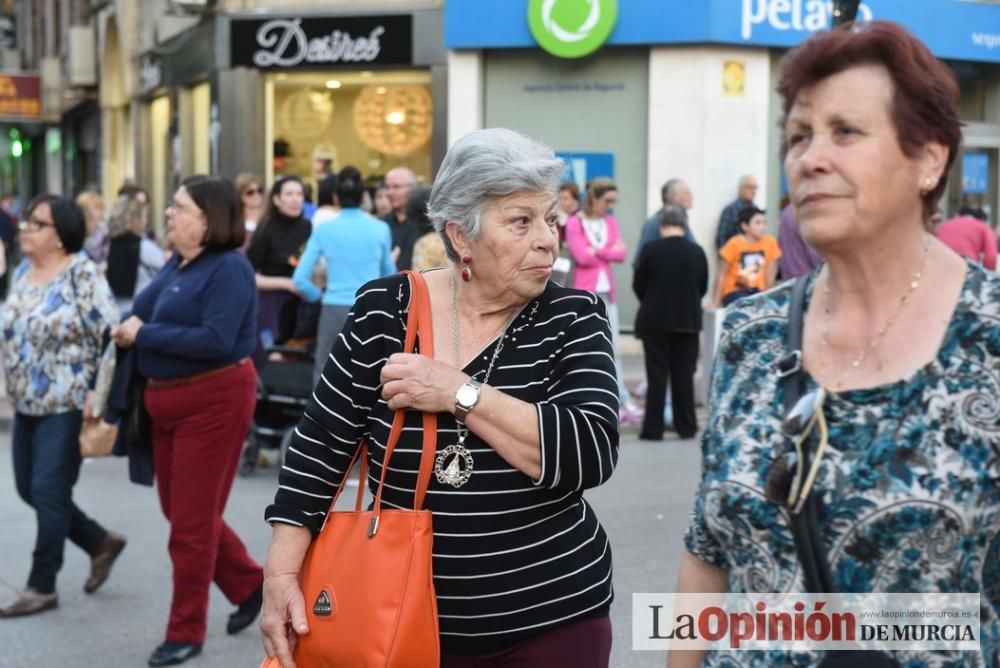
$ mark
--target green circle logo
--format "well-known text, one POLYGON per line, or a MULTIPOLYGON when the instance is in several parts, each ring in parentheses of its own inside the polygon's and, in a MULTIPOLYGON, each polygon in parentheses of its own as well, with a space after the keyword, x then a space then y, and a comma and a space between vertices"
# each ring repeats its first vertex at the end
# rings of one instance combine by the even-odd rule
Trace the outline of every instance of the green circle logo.
POLYGON ((617 0, 528 0, 528 19, 531 32, 538 43, 546 52, 561 58, 578 58, 591 54, 604 44, 614 27, 617 17, 617 0))

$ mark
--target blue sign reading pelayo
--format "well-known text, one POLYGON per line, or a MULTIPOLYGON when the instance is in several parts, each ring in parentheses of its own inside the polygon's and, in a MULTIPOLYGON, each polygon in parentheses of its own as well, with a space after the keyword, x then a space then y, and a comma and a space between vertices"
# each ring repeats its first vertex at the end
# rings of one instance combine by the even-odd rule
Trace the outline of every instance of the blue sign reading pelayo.
MULTIPOLYGON (((814 31, 829 28, 834 2, 827 0, 619 0, 618 20, 608 40, 608 45, 638 45, 708 43, 784 47, 795 46, 814 31)), ((926 43, 937 57, 959 60, 1000 62, 1000 5, 966 0, 864 0, 859 7, 858 19, 888 19, 904 25, 926 43)), ((445 40, 448 48, 462 49, 538 47, 530 33, 526 16, 528 0, 449 0, 445 5, 445 40)), ((567 2, 588 0, 560 0, 567 2)))

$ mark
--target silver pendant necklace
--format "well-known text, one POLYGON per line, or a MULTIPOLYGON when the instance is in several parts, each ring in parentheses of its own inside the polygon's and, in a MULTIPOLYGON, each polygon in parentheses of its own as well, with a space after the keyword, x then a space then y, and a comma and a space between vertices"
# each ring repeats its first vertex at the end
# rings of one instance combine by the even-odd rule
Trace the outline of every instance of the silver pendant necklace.
MULTIPOLYGON (((446 447, 436 455, 434 469, 436 480, 442 484, 447 484, 459 489, 470 479, 474 469, 474 458, 465 444, 469 432, 462 421, 456 418, 458 442, 446 447)), ((450 276, 452 329, 456 368, 462 370, 457 304, 457 283, 454 273, 450 276)), ((497 359, 503 347, 509 327, 520 311, 518 308, 510 317, 504 325, 485 374, 481 382, 485 385, 488 381, 497 359)))

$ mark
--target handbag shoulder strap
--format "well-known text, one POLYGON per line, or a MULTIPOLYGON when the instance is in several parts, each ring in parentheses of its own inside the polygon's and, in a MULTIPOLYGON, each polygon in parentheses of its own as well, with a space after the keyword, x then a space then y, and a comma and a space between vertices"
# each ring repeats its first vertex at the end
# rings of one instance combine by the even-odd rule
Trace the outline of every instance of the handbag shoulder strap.
MULTIPOLYGON (((801 511, 790 516, 790 524, 807 591, 813 593, 822 593, 834 591, 826 549, 819 531, 818 521, 820 500, 817 494, 810 493, 801 511)), ((802 346, 805 300, 808 276, 799 277, 794 283, 789 305, 788 322, 785 345, 787 354, 778 363, 782 383, 784 412, 788 414, 803 395, 806 387, 806 373, 802 365, 802 346)), ((803 448, 803 468, 808 471, 811 461, 811 453, 808 448, 803 448)))
MULTIPOLYGON (((424 277, 418 272, 406 270, 410 285, 410 301, 408 309, 403 352, 413 353, 420 335, 420 354, 433 358, 433 334, 429 294, 424 277)), ((424 412, 423 417, 423 447, 415 492, 414 510, 419 510, 423 508, 436 454, 437 440, 437 414, 424 412)), ((390 459, 401 436, 405 417, 405 410, 397 410, 394 416, 386 446, 386 452, 383 462, 382 471, 373 506, 375 515, 372 519, 369 533, 370 537, 377 531, 379 515, 381 510, 381 498, 390 459)), ((333 497, 324 523, 324 527, 344 488, 349 474, 360 459, 360 480, 355 509, 361 511, 367 471, 367 445, 362 442, 357 449, 333 497)))
MULTIPOLYGON (((404 348, 404 352, 413 353, 418 337, 420 345, 420 354, 433 359, 433 333, 429 292, 423 275, 417 271, 405 270, 410 282, 410 299, 404 348)), ((415 492, 414 509, 418 510, 423 507, 436 453, 437 441, 437 414, 424 412, 422 416, 423 420, 423 447, 415 492)), ((405 417, 405 410, 398 410, 395 415, 386 448, 380 481, 375 498, 376 521, 380 509, 382 492, 388 468, 389 461, 401 434, 405 417)))
POLYGON ((805 373, 802 366, 802 344, 805 303, 805 295, 807 287, 806 277, 801 277, 794 282, 790 299, 788 317, 788 325, 785 342, 786 356, 778 362, 783 390, 783 402, 785 415, 791 410, 804 393, 805 387, 805 373))

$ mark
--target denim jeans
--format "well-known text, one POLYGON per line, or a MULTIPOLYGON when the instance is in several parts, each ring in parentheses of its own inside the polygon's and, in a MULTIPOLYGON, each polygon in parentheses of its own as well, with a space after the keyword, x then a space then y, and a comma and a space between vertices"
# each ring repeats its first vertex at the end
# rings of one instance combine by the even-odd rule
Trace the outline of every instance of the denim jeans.
POLYGON ((16 413, 13 427, 13 462, 16 486, 19 496, 36 511, 38 528, 31 572, 27 583, 29 587, 44 593, 54 592, 56 576, 62 565, 65 542, 67 538, 91 556, 100 548, 107 536, 106 530, 83 513, 72 501, 72 489, 78 478, 81 462, 78 438, 82 420, 81 410, 42 416, 33 416, 16 413))

